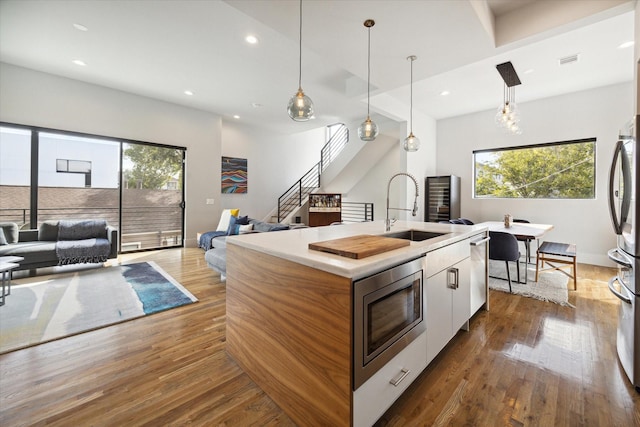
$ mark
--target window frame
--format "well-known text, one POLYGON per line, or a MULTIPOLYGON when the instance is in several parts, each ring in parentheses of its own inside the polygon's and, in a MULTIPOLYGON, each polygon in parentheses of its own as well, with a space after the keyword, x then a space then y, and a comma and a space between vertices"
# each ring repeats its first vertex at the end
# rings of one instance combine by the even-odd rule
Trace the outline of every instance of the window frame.
POLYGON ((473 179, 472 192, 472 199, 477 200, 494 200, 498 199, 503 200, 595 200, 597 197, 597 138, 594 137, 579 139, 542 143, 484 149, 472 150, 472 175, 473 179), (567 197, 509 197, 490 195, 478 196, 476 191, 477 185, 477 166, 476 155, 484 153, 495 153, 507 151, 524 150, 540 148, 554 147, 566 145, 582 144, 593 143, 593 169, 592 196, 583 198, 567 197))

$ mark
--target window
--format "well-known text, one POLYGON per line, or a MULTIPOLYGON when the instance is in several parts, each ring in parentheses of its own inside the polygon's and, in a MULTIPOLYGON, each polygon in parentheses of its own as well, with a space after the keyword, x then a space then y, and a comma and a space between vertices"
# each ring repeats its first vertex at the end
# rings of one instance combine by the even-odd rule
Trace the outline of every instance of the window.
POLYGON ((474 198, 502 198, 591 199, 595 198, 595 138, 526 146, 474 151, 474 198))
POLYGON ((183 245, 185 204, 183 183, 186 149, 182 147, 168 146, 138 141, 130 141, 102 136, 19 125, 0 122, 0 221, 17 222, 21 228, 35 228, 45 220, 68 219, 104 219, 119 230, 119 240, 122 252, 183 245))

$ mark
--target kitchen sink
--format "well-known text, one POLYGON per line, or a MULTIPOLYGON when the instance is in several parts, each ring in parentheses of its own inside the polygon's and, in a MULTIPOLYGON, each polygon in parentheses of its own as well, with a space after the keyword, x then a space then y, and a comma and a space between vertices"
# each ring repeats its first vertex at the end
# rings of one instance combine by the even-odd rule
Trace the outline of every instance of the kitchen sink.
POLYGON ((417 242, 422 241, 433 238, 442 236, 449 233, 441 233, 410 229, 402 231, 385 233, 381 236, 387 237, 403 239, 417 242))

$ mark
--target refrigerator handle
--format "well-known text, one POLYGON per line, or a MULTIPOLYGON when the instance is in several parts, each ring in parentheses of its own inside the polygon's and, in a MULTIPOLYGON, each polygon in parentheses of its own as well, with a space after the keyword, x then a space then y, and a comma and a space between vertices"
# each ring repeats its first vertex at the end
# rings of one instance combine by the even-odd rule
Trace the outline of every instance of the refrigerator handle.
MULTIPOLYGON (((609 181, 609 203, 610 215, 612 220, 615 233, 618 235, 622 234, 621 223, 618 219, 615 206, 614 189, 614 185, 615 175, 618 158, 622 155, 623 143, 620 139, 615 146, 613 158, 612 163, 610 168, 609 181)), ((622 211, 621 213, 621 220, 622 218, 622 211)))
MULTIPOLYGON (((619 282, 619 280, 618 276, 614 276, 616 277, 611 278, 608 283, 608 286, 611 292, 622 301, 629 304, 633 304, 632 303, 631 299, 621 294, 618 290, 614 288, 613 283, 617 281, 619 282)), ((624 289, 623 287, 620 288, 624 289)))
POLYGON ((608 251, 607 255, 608 255, 609 259, 620 265, 624 266, 624 267, 632 269, 633 265, 624 255, 619 252, 617 248, 608 251))

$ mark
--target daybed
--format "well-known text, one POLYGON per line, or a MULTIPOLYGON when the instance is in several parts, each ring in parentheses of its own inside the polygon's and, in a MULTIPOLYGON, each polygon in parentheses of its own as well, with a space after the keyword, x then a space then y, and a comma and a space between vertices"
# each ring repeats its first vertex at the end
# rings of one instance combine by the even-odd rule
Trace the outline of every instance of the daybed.
POLYGON ((221 216, 221 220, 216 231, 207 232, 202 234, 199 240, 199 246, 205 250, 205 260, 209 267, 219 272, 222 280, 226 280, 226 236, 233 235, 286 230, 305 226, 295 225, 291 226, 279 223, 270 223, 246 217, 238 217, 227 213, 226 209, 221 216), (224 227, 228 222, 228 227, 224 227))
POLYGON ((118 244, 118 232, 114 227, 110 226, 103 220, 62 220, 58 221, 44 221, 38 229, 19 230, 17 224, 8 222, 0 222, 0 256, 19 256, 25 259, 19 263, 18 270, 23 270, 79 263, 103 263, 108 259, 117 258, 118 244))

